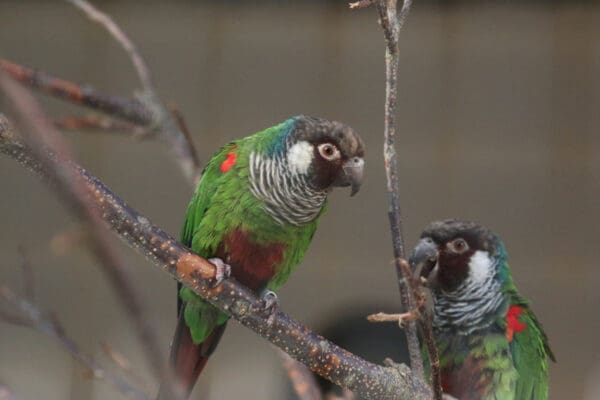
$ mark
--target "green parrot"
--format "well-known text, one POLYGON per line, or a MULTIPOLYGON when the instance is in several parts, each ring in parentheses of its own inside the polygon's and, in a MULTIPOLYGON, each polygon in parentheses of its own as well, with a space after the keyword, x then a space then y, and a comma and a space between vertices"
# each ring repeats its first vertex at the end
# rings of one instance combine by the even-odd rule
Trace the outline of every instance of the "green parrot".
MULTIPOLYGON (((266 307, 274 307, 274 293, 287 279, 304 255, 315 232, 320 217, 326 208, 328 193, 335 187, 350 186, 352 196, 358 191, 363 177, 364 161, 364 144, 360 137, 349 127, 341 123, 307 116, 296 116, 277 125, 226 145, 208 162, 188 207, 181 239, 195 253, 210 260, 221 271, 228 271, 237 280, 258 294, 264 295, 266 307)), ((171 363, 188 397, 194 384, 220 339, 229 317, 185 287, 179 287, 178 308, 178 322, 171 348, 171 363)))
POLYGON ((461 400, 491 399, 502 400, 543 400, 548 398, 548 358, 556 361, 542 327, 530 307, 528 301, 519 294, 511 276, 505 248, 499 237, 492 232, 474 223, 457 220, 446 220, 431 223, 423 232, 410 260, 417 277, 426 280, 426 285, 431 289, 433 300, 433 328, 440 359, 440 368, 443 392, 461 400))

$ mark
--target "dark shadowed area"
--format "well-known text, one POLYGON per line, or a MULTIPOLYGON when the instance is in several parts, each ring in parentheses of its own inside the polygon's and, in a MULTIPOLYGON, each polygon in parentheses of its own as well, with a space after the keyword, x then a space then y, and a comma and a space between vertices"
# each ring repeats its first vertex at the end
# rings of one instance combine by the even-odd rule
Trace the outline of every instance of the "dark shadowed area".
MULTIPOLYGON (((422 228, 431 220, 449 217, 471 219, 492 228, 504 238, 516 282, 544 324, 559 363, 550 366, 552 399, 598 399, 600 395, 600 313, 600 267, 600 133, 600 6, 592 2, 416 2, 401 39, 398 145, 404 228, 408 247, 413 247, 422 228)), ((344 121, 360 132, 367 145, 367 171, 361 192, 351 199, 346 192, 335 192, 305 261, 279 294, 283 309, 322 333, 343 325, 335 334, 344 345, 366 335, 364 326, 351 321, 369 312, 397 311, 399 300, 389 235, 382 149, 384 82, 384 44, 374 9, 349 11, 344 1, 222 2, 189 1, 142 2, 118 1, 95 2, 119 22, 146 56, 163 99, 175 103, 187 119, 202 160, 207 160, 220 145, 302 113, 344 121)), ((132 327, 91 257, 80 246, 62 250, 55 237, 75 229, 77 225, 51 191, 12 160, 0 156, 0 284, 20 288, 18 245, 25 245, 34 268, 37 300, 60 317, 68 331, 87 351, 102 359, 101 342, 107 342, 126 356, 140 375, 151 379, 132 327)), ((105 32, 63 1, 0 1, 0 57, 117 94, 130 94, 139 83, 125 53, 105 32)), ((192 190, 160 143, 138 142, 111 135, 67 133, 80 163, 153 221, 177 235, 192 190)), ((19 399, 108 399, 117 396, 108 384, 90 379, 60 348, 38 333, 0 322, 0 381, 11 387, 19 399)), ((266 341, 233 322, 202 377, 195 396, 213 399, 282 399, 289 388, 278 357, 266 341)), ((175 321, 175 282, 121 243, 121 250, 140 284, 167 351, 175 321)), ((83 115, 89 111, 40 96, 53 116, 83 115)), ((370 333, 370 342, 357 344, 357 351, 382 361, 379 336, 370 333)), ((399 346, 386 355, 400 360, 399 346)), ((0 111, 6 110, 6 99, 0 96, 0 111)), ((389 330, 380 334, 391 342, 389 330)))

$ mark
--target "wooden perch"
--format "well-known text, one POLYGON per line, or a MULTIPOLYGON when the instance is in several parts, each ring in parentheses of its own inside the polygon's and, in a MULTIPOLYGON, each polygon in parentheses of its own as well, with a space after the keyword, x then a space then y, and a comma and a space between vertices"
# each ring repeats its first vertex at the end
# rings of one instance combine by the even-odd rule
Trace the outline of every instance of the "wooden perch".
MULTIPOLYGON (((417 379, 406 366, 389 363, 386 367, 370 363, 330 342, 281 311, 275 313, 272 324, 268 324, 269 315, 263 311, 263 301, 232 278, 226 279, 214 288, 216 268, 205 259, 195 254, 157 226, 152 224, 150 220, 130 207, 99 180, 81 167, 70 162, 86 188, 90 206, 97 208, 102 218, 126 243, 146 256, 149 260, 212 304, 275 345, 325 378, 354 392, 363 398, 384 400, 429 399, 429 387, 421 380, 417 379)), ((6 154, 51 183, 52 179, 29 148, 18 142, 5 119, 0 121, 0 152, 6 154)), ((55 156, 51 156, 57 162, 62 162, 55 156)))
MULTIPOLYGON (((196 293, 325 378, 368 399, 430 399, 431 391, 423 379, 423 367, 414 322, 408 322, 407 335, 412 369, 387 361, 385 366, 372 364, 326 340, 279 310, 272 316, 264 310, 264 302, 233 279, 226 279, 217 285, 216 269, 211 263, 195 254, 129 206, 96 178, 71 160, 67 152, 45 139, 51 124, 22 124, 24 143, 18 140, 0 113, 0 152, 13 158, 51 184, 81 219, 87 221, 95 235, 94 245, 102 247, 105 240, 100 233, 96 219, 102 220, 128 244, 196 293)), ((185 124, 179 115, 170 112, 156 94, 147 65, 131 41, 110 17, 83 0, 68 0, 84 11, 86 15, 106 28, 128 53, 138 73, 143 90, 139 96, 131 99, 103 94, 89 86, 82 86, 0 59, 0 69, 21 83, 59 98, 88 107, 128 122, 167 144, 190 183, 196 183, 200 175, 200 164, 185 124)), ((404 251, 400 214, 396 156, 394 146, 398 58, 398 35, 410 8, 411 0, 404 0, 400 13, 396 12, 396 0, 373 0, 354 3, 358 8, 376 4, 386 41, 386 90, 384 154, 389 198, 389 214, 395 260, 403 307, 407 310, 415 310, 414 289, 403 265, 404 251)), ((152 345, 151 330, 146 319, 139 317, 137 321, 140 335, 146 343, 155 368, 160 369, 160 358, 152 345)), ((21 103, 16 108, 26 122, 30 119, 35 122, 42 113, 29 102, 21 103)), ((122 285, 122 298, 131 316, 136 297, 126 298, 123 289, 136 280, 127 278, 124 284, 115 279, 113 286, 122 285)), ((105 264, 108 272, 110 262, 120 265, 117 258, 105 256, 112 254, 108 248, 101 252, 95 247, 96 255, 105 264)), ((74 119, 75 124, 87 123, 91 120, 74 119)), ((434 369, 437 365, 435 353, 431 353, 434 369)))

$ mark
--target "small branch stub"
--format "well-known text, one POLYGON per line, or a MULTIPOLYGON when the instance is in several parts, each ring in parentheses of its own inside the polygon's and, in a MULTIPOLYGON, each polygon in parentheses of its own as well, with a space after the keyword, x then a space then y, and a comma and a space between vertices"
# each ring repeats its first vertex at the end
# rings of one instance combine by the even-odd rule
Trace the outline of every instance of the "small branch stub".
POLYGON ((362 0, 358 1, 349 3, 349 8, 351 9, 355 9, 366 8, 372 5, 376 0, 362 0))
POLYGON ((367 316, 367 320, 372 323, 389 322, 398 322, 399 327, 403 328, 406 322, 417 321, 421 316, 418 310, 412 310, 412 311, 404 313, 389 314, 381 312, 367 316))

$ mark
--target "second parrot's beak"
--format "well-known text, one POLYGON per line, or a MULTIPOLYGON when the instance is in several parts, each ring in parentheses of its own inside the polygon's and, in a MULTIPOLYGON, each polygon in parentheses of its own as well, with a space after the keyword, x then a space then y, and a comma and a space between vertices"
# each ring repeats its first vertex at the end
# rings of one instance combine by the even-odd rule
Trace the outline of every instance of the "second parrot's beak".
POLYGON ((414 249, 409 261, 410 264, 414 272, 414 277, 417 279, 425 278, 427 281, 427 286, 432 287, 436 285, 437 279, 437 265, 438 251, 437 246, 433 240, 429 238, 422 238, 414 249))
POLYGON ((362 183, 364 168, 364 159, 360 157, 354 157, 345 162, 342 167, 342 171, 334 183, 335 186, 351 186, 351 196, 354 196, 359 190, 362 183))

